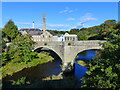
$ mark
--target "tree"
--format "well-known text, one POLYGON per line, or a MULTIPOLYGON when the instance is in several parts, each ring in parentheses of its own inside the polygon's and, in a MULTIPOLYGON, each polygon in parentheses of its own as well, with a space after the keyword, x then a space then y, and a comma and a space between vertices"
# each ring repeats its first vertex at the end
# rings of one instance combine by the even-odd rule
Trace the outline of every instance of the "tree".
POLYGON ((19 62, 17 63, 22 62, 26 62, 26 63, 30 61, 34 58, 37 57, 37 53, 33 51, 32 52, 33 46, 34 46, 36 42, 35 42, 31 39, 32 37, 31 36, 26 34, 27 35, 20 35, 22 36, 19 35, 13 40, 11 45, 10 46, 9 50, 8 51, 9 59, 13 61, 14 62, 19 62))
POLYGON ((6 47, 6 43, 4 39, 2 39, 2 50, 3 52, 6 47))
POLYGON ((89 36, 89 32, 87 30, 85 31, 81 31, 77 34, 78 38, 78 40, 88 40, 89 36))
POLYGON ((116 20, 106 20, 104 23, 109 25, 114 24, 116 24, 116 20))
POLYGON ((68 32, 71 34, 76 34, 81 30, 77 29, 72 29, 68 32))
POLYGON ((114 31, 110 34, 108 41, 103 44, 103 51, 102 49, 97 57, 97 60, 93 60, 86 62, 89 63, 89 71, 85 72, 87 73, 83 78, 82 87, 93 88, 93 87, 98 88, 120 88, 120 28, 116 28, 120 25, 120 22, 118 26, 118 24, 113 27, 117 29, 112 30, 114 31))
POLYGON ((3 37, 2 35, 3 39, 5 37, 9 39, 10 41, 16 38, 17 35, 19 35, 18 27, 16 26, 12 20, 9 20, 5 26, 4 25, 3 32, 3 37))
POLYGON ((3 59, 2 57, 3 61, 3 64, 6 65, 6 63, 11 62, 11 61, 15 63, 26 62, 26 63, 33 60, 33 59, 37 57, 37 53, 33 51, 32 52, 33 46, 34 46, 36 42, 35 42, 30 38, 33 38, 29 35, 20 35, 22 36, 18 35, 14 40, 13 39, 9 47, 7 52, 2 53, 3 59))

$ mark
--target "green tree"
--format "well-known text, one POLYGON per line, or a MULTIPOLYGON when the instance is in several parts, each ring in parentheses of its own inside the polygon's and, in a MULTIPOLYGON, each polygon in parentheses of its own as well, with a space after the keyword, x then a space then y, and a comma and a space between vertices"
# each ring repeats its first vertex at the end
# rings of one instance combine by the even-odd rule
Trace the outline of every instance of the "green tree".
POLYGON ((95 60, 92 60, 87 62, 89 65, 89 71, 85 72, 87 73, 83 78, 82 87, 93 88, 93 87, 98 88, 120 88, 120 28, 117 28, 120 26, 120 22, 113 27, 115 28, 109 36, 109 37, 108 41, 103 44, 103 49, 102 49, 97 57, 99 59, 95 60))
POLYGON ((72 29, 68 32, 71 34, 76 34, 81 30, 77 29, 72 29))
POLYGON ((4 39, 2 39, 2 49, 3 53, 6 47, 6 43, 4 39))
POLYGON ((14 23, 12 20, 9 20, 6 25, 5 25, 3 29, 3 33, 2 37, 5 38, 3 37, 7 37, 10 41, 16 38, 16 37, 19 33, 18 28, 14 23))
POLYGON ((88 40, 89 36, 89 32, 87 30, 85 31, 81 31, 77 34, 78 38, 78 40, 88 40))
POLYGON ((32 37, 31 36, 26 34, 27 35, 20 35, 22 36, 18 35, 12 42, 12 43, 9 48, 8 53, 10 60, 12 60, 14 62, 28 62, 32 60, 33 58, 37 57, 37 53, 33 51, 32 52, 33 46, 34 46, 36 42, 35 42, 31 39, 32 37))

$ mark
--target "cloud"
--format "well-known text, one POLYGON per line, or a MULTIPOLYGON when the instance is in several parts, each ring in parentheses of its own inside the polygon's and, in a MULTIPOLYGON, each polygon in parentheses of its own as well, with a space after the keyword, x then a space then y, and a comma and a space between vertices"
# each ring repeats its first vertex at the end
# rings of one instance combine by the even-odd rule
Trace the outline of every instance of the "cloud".
POLYGON ((74 18, 67 18, 68 21, 74 21, 76 19, 74 18))
POLYGON ((63 10, 58 12, 61 14, 64 13, 68 14, 66 13, 71 13, 77 10, 78 9, 75 9, 73 10, 67 7, 63 10))
POLYGON ((99 19, 92 17, 92 14, 90 13, 86 13, 85 15, 80 18, 80 21, 83 23, 85 23, 89 21, 94 21, 99 19))
POLYGON ((93 17, 91 13, 87 13, 79 19, 81 20, 76 24, 77 25, 73 27, 80 28, 85 28, 92 27, 85 24, 87 23, 87 22, 99 20, 97 18, 93 17))
POLYGON ((47 28, 51 29, 60 30, 65 30, 70 29, 71 25, 67 25, 59 24, 49 24, 48 23, 47 28))

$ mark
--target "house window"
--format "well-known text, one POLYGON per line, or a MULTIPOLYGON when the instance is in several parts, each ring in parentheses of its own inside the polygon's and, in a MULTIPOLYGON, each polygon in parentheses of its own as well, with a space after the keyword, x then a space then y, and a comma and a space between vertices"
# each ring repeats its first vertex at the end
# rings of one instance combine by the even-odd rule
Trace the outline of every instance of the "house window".
POLYGON ((66 38, 65 36, 65 40, 66 42, 66 38))
POLYGON ((75 38, 73 38, 73 41, 75 41, 75 38))

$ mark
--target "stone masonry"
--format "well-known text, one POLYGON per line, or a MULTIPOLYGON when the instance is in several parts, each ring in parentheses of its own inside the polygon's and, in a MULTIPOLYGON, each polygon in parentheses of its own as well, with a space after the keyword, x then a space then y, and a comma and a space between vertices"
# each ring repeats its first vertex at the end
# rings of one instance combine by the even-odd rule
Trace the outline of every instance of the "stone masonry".
POLYGON ((102 46, 98 43, 100 42, 104 42, 106 41, 94 40, 89 40, 83 41, 83 40, 81 41, 63 41, 65 42, 61 41, 56 41, 46 42, 48 41, 41 42, 37 42, 38 44, 34 47, 34 51, 35 50, 39 48, 43 48, 41 47, 46 48, 47 48, 53 51, 61 58, 63 65, 63 66, 67 66, 69 62, 70 64, 71 62, 72 67, 75 61, 75 57, 76 59, 77 54, 83 51, 93 49, 102 49, 102 46))

